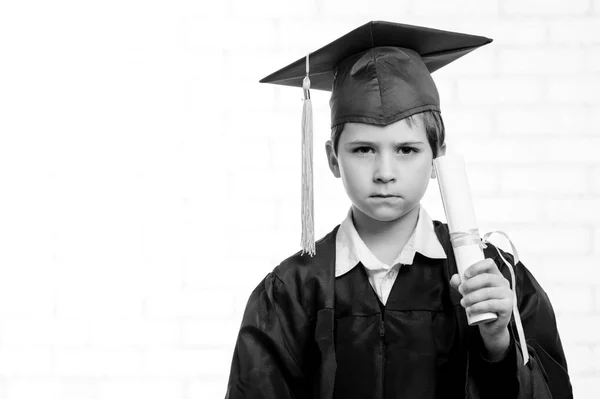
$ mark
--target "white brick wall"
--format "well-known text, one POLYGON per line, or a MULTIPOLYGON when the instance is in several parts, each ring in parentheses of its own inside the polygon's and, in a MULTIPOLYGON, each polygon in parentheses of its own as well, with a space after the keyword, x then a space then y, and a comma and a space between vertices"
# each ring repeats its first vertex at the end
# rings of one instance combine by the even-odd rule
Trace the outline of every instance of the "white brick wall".
POLYGON ((560 16, 567 15, 583 15, 591 10, 591 4, 590 0, 575 0, 568 3, 563 1, 557 0, 544 1, 540 0, 533 0, 523 3, 516 0, 502 0, 502 11, 509 16, 530 15, 556 15, 560 16))
MULTIPOLYGON (((506 230, 517 246, 523 262, 533 271, 553 301, 577 399, 596 398, 600 393, 600 127, 600 0, 395 1, 289 0, 171 1, 109 0, 99 6, 62 1, 26 1, 1 3, 0 9, 0 136, 0 398, 114 399, 119 398, 223 398, 237 331, 248 295, 261 279, 284 258, 299 250, 299 128, 302 92, 257 83, 260 78, 370 20, 388 20, 492 36, 494 42, 435 73, 447 128, 449 151, 465 153, 481 230, 506 230)), ((329 135, 328 93, 313 92, 315 115, 315 175, 317 236, 327 233, 346 215, 349 204, 339 180, 333 179, 326 165, 323 146, 329 135)), ((444 218, 435 182, 423 201, 434 218, 444 218)))

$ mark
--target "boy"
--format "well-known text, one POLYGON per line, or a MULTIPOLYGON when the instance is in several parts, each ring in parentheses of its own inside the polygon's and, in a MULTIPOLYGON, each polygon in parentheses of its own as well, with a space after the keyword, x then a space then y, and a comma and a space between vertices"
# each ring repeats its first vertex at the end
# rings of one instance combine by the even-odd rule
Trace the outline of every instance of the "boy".
MULTIPOLYGON (((352 205, 346 219, 316 244, 315 257, 300 252, 284 261, 260 283, 249 298, 235 350, 226 398, 539 398, 572 398, 566 363, 549 299, 533 277, 521 263, 516 264, 518 302, 531 359, 524 365, 512 315, 513 298, 507 270, 492 245, 484 251, 487 259, 472 266, 465 281, 459 282, 447 225, 432 221, 420 204, 430 179, 435 177, 433 159, 445 153, 444 128, 440 114, 438 93, 430 73, 491 40, 485 38, 385 22, 372 22, 355 30, 309 56, 312 87, 331 90, 332 139, 325 144, 330 169, 336 178, 341 178, 352 205), (496 321, 468 327, 465 313, 493 312, 498 314, 496 321)), ((304 59, 262 80, 280 84, 302 86, 304 59)))

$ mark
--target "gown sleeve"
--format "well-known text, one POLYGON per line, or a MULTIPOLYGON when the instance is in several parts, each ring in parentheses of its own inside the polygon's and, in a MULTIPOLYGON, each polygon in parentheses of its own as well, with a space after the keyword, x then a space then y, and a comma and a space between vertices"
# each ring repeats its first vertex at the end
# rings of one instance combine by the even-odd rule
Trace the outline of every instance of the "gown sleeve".
POLYGON ((268 399, 298 399, 306 397, 308 388, 305 379, 305 345, 309 337, 310 320, 301 304, 289 292, 280 278, 274 273, 269 273, 251 294, 246 307, 234 351, 227 391, 225 399, 251 399, 255 398, 268 399))
MULTIPOLYGON (((493 392, 489 386, 483 389, 482 384, 492 384, 498 388, 496 392, 501 391, 500 386, 514 392, 513 397, 542 399, 548 398, 560 399, 573 397, 572 388, 567 369, 567 364, 557 327, 555 315, 548 296, 534 277, 520 261, 514 268, 516 279, 517 301, 530 358, 528 364, 524 365, 521 346, 518 337, 514 316, 509 325, 510 338, 515 350, 509 350, 502 366, 495 369, 503 371, 490 378, 489 374, 482 378, 475 370, 469 370, 469 382, 471 393, 474 398, 494 397, 489 393, 484 397, 483 392, 493 392), (478 383, 482 389, 476 389, 478 383)), ((495 254, 494 259, 503 275, 510 281, 510 272, 494 248, 495 254)), ((501 251, 503 256, 512 264, 514 264, 512 256, 501 251)))

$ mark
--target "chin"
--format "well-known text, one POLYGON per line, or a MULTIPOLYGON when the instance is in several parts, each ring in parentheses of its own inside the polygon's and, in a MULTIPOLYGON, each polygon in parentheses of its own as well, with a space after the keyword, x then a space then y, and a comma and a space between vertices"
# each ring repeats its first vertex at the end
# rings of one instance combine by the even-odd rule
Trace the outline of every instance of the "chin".
POLYGON ((381 207, 375 208, 369 207, 368 212, 364 212, 370 217, 375 220, 383 222, 388 222, 396 220, 400 218, 409 212, 405 208, 400 209, 381 207))

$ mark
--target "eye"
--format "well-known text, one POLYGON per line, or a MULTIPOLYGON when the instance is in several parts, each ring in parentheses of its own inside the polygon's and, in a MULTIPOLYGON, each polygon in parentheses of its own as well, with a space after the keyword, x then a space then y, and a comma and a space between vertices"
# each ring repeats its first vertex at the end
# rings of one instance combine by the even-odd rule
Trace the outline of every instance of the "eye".
POLYGON ((417 148, 404 146, 403 147, 399 147, 398 150, 401 153, 405 155, 409 155, 412 153, 418 153, 419 151, 417 148))
POLYGON ((354 148, 352 152, 355 153, 362 154, 366 154, 370 152, 373 152, 373 148, 364 146, 360 146, 362 147, 358 147, 354 148))

